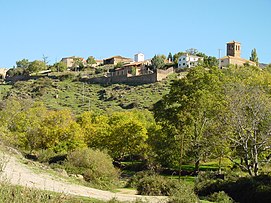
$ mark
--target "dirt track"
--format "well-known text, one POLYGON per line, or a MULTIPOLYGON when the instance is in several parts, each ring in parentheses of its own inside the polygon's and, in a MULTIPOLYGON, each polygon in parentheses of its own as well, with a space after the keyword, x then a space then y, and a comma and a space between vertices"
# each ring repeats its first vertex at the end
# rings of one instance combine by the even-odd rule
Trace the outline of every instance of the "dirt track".
POLYGON ((96 189, 70 183, 64 180, 45 173, 46 172, 40 172, 36 173, 32 170, 25 164, 21 163, 16 157, 11 156, 8 161, 5 168, 3 173, 1 175, 1 180, 6 180, 13 184, 25 186, 30 187, 62 193, 66 194, 82 196, 89 197, 102 200, 109 200, 116 197, 120 201, 133 201, 139 199, 145 200, 151 203, 166 202, 164 197, 155 197, 135 195, 115 193, 107 191, 104 191, 96 189))

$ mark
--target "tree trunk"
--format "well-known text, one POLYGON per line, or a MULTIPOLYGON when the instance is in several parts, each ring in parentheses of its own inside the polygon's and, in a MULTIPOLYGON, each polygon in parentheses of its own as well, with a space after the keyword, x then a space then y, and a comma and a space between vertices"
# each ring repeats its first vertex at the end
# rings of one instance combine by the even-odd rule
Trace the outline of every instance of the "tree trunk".
POLYGON ((182 166, 183 153, 184 139, 182 134, 181 139, 181 144, 180 153, 179 168, 179 182, 181 178, 181 176, 182 168, 181 170, 182 166))
POLYGON ((222 156, 220 156, 219 159, 219 168, 218 173, 221 174, 222 173, 221 168, 222 156))
POLYGON ((199 171, 200 159, 197 159, 195 163, 194 173, 197 174, 198 174, 199 171))
POLYGON ((254 176, 258 176, 258 170, 259 166, 258 161, 258 152, 256 144, 254 146, 254 167, 253 168, 254 176))

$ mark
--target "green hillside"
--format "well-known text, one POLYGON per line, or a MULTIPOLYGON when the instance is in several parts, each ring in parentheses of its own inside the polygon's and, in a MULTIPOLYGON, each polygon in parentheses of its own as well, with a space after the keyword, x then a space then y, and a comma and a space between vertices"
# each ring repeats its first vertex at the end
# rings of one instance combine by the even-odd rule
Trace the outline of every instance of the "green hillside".
POLYGON ((122 84, 115 84, 104 86, 97 84, 90 84, 79 82, 78 80, 64 79, 66 80, 53 79, 46 77, 40 78, 36 80, 20 81, 17 82, 13 85, 1 85, 0 88, 2 100, 13 98, 36 100, 44 102, 48 108, 53 109, 71 108, 76 113, 90 110, 95 112, 104 111, 122 111, 122 110, 135 108, 142 109, 148 109, 164 95, 169 92, 170 81, 177 77, 174 74, 166 80, 150 84, 140 85, 134 86, 122 84))

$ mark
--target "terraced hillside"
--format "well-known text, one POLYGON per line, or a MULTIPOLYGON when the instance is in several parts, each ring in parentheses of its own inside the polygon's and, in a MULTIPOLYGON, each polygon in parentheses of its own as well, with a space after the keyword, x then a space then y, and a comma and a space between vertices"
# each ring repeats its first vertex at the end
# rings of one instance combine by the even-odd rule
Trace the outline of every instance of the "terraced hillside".
POLYGON ((165 81, 155 83, 135 86, 120 84, 115 84, 107 86, 102 86, 98 84, 88 84, 73 80, 67 79, 65 80, 53 79, 45 77, 35 80, 21 81, 16 82, 14 85, 1 85, 0 87, 2 100, 13 98, 17 98, 27 100, 27 99, 41 101, 45 103, 48 108, 55 109, 70 108, 77 113, 90 110, 95 112, 100 111, 123 111, 121 110, 136 108, 141 109, 146 108, 148 109, 164 95, 169 92, 170 81, 177 76, 173 75, 165 81))

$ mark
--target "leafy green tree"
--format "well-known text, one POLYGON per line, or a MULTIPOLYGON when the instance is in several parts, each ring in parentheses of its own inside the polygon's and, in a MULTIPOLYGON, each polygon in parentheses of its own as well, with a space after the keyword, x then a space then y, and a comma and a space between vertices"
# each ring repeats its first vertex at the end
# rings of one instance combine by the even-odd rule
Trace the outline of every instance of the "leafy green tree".
POLYGON ((154 70, 158 69, 162 69, 164 67, 165 63, 164 60, 165 62, 166 57, 163 55, 155 55, 151 60, 152 66, 154 70))
POLYGON ((217 58, 212 56, 208 56, 205 54, 201 52, 198 52, 196 55, 203 58, 203 60, 201 64, 203 66, 209 68, 207 67, 211 67, 218 66, 218 60, 217 58))
POLYGON ((176 64, 178 64, 178 61, 179 57, 185 54, 185 52, 179 52, 173 55, 173 62, 176 64))
POLYGON ((89 56, 86 61, 88 62, 86 63, 92 67, 95 63, 96 65, 96 61, 94 57, 93 56, 89 56))
POLYGON ((257 67, 259 65, 259 61, 255 47, 251 52, 251 55, 250 60, 256 63, 257 67))
POLYGON ((55 63, 52 67, 53 71, 62 72, 66 70, 67 70, 67 66, 66 63, 62 62, 59 62, 55 63))
POLYGON ((271 107, 270 96, 262 86, 252 85, 233 84, 227 91, 228 112, 225 116, 226 124, 229 125, 229 129, 232 134, 227 137, 235 150, 236 156, 243 160, 240 164, 234 161, 234 157, 230 157, 242 170, 248 172, 252 176, 257 176, 259 172, 260 164, 271 152, 270 148, 271 144, 270 130, 271 128, 271 107))
POLYGON ((144 155, 144 151, 146 150, 147 146, 146 142, 147 138, 147 130, 144 124, 139 120, 135 117, 134 113, 130 112, 120 113, 115 113, 111 115, 109 119, 109 123, 111 131, 110 133, 109 140, 106 142, 111 155, 115 158, 121 158, 125 156, 140 155, 144 155))
POLYGON ((195 171, 199 170, 200 161, 211 149, 211 144, 208 140, 209 134, 218 113, 222 107, 221 100, 222 96, 221 91, 220 71, 216 68, 211 68, 209 71, 201 67, 197 67, 188 73, 187 77, 173 82, 169 94, 165 95, 162 100, 155 104, 154 108, 154 112, 156 120, 162 122, 163 126, 167 126, 170 125, 175 130, 176 138, 179 142, 181 147, 180 153, 181 159, 184 152, 194 159, 195 167, 195 171), (188 145, 190 146, 185 149, 183 148, 188 145))
POLYGON ((105 144, 108 140, 108 138, 110 134, 110 127, 108 123, 108 117, 105 115, 97 115, 92 112, 84 112, 78 117, 77 122, 81 127, 82 131, 83 131, 85 143, 89 146, 87 147, 102 149, 100 150, 106 149, 107 145, 105 144))
POLYGON ((15 68, 12 68, 7 71, 6 75, 10 77, 21 75, 27 74, 25 73, 27 72, 26 69, 19 67, 15 68))
POLYGON ((118 62, 114 67, 114 69, 122 68, 124 64, 123 62, 118 62))
POLYGON ((31 62, 28 67, 27 70, 27 71, 29 74, 34 73, 38 73, 39 71, 46 70, 47 68, 46 64, 42 61, 36 60, 32 62, 31 62))
POLYGON ((81 58, 74 57, 73 60, 72 69, 75 71, 79 70, 77 71, 79 71, 83 69, 84 67, 84 66, 83 62, 81 58))
POLYGON ((76 148, 85 146, 83 134, 79 124, 78 125, 69 110, 60 110, 58 111, 48 111, 46 116, 43 121, 43 124, 39 130, 39 136, 41 144, 40 149, 46 149, 50 148, 58 152, 71 150, 76 148))
POLYGON ((186 50, 186 54, 187 53, 191 55, 197 55, 198 51, 198 50, 194 48, 189 48, 191 49, 186 50))
POLYGON ((19 68, 27 69, 30 64, 29 60, 27 59, 21 59, 23 60, 16 61, 16 65, 18 69, 19 68))

